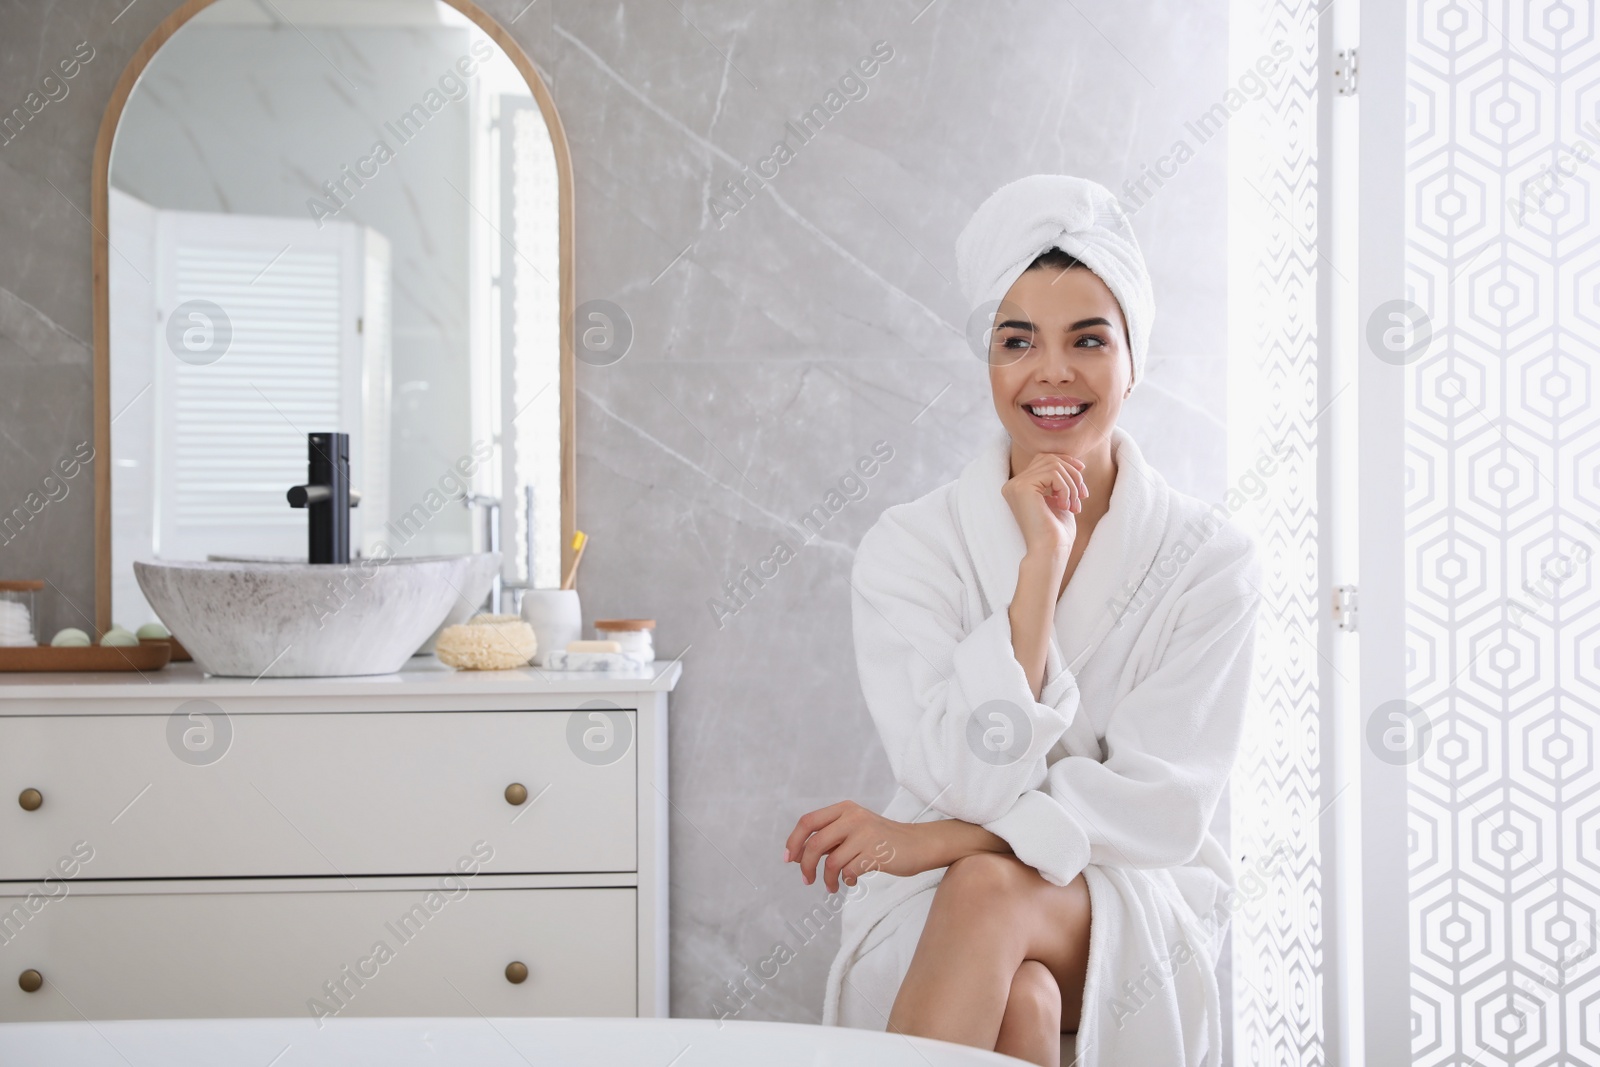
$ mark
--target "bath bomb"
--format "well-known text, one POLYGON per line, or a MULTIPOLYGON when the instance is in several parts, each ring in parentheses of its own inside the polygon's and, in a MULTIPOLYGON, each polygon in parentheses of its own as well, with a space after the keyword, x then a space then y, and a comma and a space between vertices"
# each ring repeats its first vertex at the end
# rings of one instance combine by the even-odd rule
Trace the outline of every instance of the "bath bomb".
POLYGON ((136 632, 136 636, 140 639, 167 639, 171 637, 170 632, 159 622, 149 622, 140 626, 136 632))
POLYGON ((134 646, 139 644, 139 639, 131 632, 115 625, 113 628, 105 632, 99 642, 102 646, 134 646))
POLYGON ((511 669, 526 666, 537 650, 537 638, 530 624, 515 617, 501 621, 483 621, 480 617, 463 624, 446 627, 435 641, 435 654, 441 663, 457 668, 479 670, 511 669))
POLYGON ((86 632, 78 628, 72 627, 62 628, 52 639, 50 644, 54 647, 88 647, 91 643, 90 638, 86 632))

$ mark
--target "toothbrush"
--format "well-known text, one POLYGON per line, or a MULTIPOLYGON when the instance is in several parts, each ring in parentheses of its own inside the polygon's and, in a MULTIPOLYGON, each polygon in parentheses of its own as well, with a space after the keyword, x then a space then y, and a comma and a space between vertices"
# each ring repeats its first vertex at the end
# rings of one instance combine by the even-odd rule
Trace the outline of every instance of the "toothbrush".
POLYGON ((587 536, 581 531, 576 531, 573 540, 574 555, 567 574, 560 588, 565 589, 572 589, 577 569, 587 542, 587 536))

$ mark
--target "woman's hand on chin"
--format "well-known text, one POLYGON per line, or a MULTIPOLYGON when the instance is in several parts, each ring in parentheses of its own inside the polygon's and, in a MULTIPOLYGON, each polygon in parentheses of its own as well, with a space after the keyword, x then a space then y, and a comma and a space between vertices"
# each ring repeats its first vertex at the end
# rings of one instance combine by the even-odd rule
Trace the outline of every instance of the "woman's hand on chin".
POLYGON ((1053 453, 1036 453, 1026 467, 1002 485, 1002 492, 1023 534, 1027 553, 1044 558, 1057 558, 1064 563, 1071 551, 1077 532, 1076 517, 1088 495, 1088 488, 1083 474, 1084 462, 1076 457, 1053 453))
POLYGON ((784 862, 799 862, 805 884, 814 883, 823 855, 828 857, 820 873, 830 892, 838 892, 840 883, 853 886, 862 874, 875 869, 903 877, 948 865, 954 858, 946 856, 948 839, 943 831, 943 822, 909 823, 890 820, 848 799, 803 815, 787 839, 784 862))

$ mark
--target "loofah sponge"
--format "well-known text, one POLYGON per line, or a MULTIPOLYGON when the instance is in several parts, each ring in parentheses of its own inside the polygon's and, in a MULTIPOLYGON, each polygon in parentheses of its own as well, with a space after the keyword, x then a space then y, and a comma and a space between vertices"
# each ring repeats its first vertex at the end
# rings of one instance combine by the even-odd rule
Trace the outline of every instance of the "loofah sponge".
POLYGON ((445 628, 435 642, 435 654, 442 663, 461 669, 486 670, 509 669, 526 666, 537 650, 537 638, 531 626, 515 615, 478 615, 466 623, 445 628))

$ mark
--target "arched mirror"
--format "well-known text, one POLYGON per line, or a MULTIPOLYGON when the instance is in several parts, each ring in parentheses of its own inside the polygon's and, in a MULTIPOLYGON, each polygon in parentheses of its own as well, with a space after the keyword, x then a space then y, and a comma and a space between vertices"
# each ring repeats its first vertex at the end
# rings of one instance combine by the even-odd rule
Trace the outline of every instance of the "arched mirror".
POLYGON ((135 559, 307 559, 307 512, 290 507, 286 491, 307 480, 308 433, 348 434, 351 485, 360 500, 349 512, 351 556, 464 554, 499 548, 507 584, 557 587, 570 559, 573 527, 571 175, 565 139, 549 95, 531 62, 504 30, 466 0, 191 0, 159 27, 122 74, 102 126, 95 159, 97 626, 134 626, 154 618, 131 571, 135 559))

